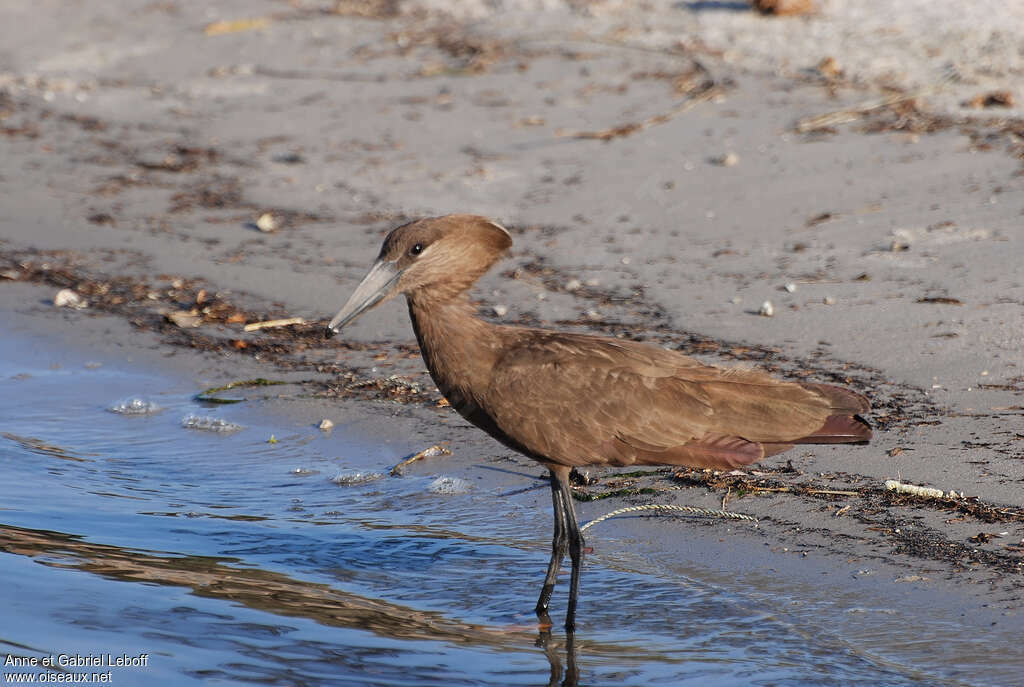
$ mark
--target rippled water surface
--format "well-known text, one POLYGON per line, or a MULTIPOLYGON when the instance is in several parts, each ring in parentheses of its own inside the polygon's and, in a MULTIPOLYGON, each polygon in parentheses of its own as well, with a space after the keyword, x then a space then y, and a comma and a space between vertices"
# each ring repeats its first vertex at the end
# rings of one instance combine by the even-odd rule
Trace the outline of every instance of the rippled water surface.
MULTIPOLYGON (((541 638, 531 612, 549 553, 550 505, 545 489, 504 497, 485 486, 440 490, 432 484, 461 484, 466 475, 445 475, 442 460, 432 476, 386 477, 387 469, 405 456, 392 444, 347 437, 343 421, 330 435, 268 414, 258 402, 212 407, 193 401, 194 390, 182 381, 105 362, 89 366, 84 353, 49 350, 32 341, 0 339, 0 657, 12 661, 128 658, 146 665, 6 668, 4 673, 98 672, 117 685, 258 684, 293 685, 543 685, 918 684, 1011 684, 1021 668, 1018 641, 1000 634, 961 636, 955 612, 900 609, 834 581, 830 588, 749 570, 724 571, 700 562, 709 552, 648 551, 633 538, 617 547, 608 530, 585 566, 580 630, 570 647, 561 631, 541 638)), ((641 538, 645 521, 636 519, 617 531, 641 538)), ((564 586, 556 591, 554 613, 564 614, 564 586)))

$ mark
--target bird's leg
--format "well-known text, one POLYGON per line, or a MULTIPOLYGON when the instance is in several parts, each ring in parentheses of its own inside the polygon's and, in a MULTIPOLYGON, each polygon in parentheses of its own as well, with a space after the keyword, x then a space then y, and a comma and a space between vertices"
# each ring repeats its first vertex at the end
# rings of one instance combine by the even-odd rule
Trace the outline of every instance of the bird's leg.
POLYGON ((552 553, 542 590, 535 610, 538 617, 542 622, 550 623, 548 612, 550 600, 562 560, 566 553, 568 546, 567 517, 563 503, 563 495, 559 479, 552 470, 550 483, 554 513, 554 532, 552 544, 552 553))
POLYGON ((570 591, 565 627, 567 632, 571 633, 574 629, 583 554, 584 540, 577 521, 569 484, 567 477, 559 479, 559 489, 562 494, 562 501, 566 510, 565 514, 568 538, 568 551, 572 563, 570 591))

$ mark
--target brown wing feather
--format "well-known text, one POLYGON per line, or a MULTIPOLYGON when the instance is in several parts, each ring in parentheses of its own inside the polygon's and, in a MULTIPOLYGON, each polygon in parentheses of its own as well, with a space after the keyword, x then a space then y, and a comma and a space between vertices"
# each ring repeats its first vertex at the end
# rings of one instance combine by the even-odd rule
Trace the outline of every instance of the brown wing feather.
POLYGON ((495 367, 485 398, 486 410, 509 441, 537 458, 565 465, 612 464, 674 464, 722 468, 748 464, 759 459, 772 452, 824 429, 835 405, 849 406, 857 396, 823 392, 818 386, 777 381, 760 371, 723 369, 705 366, 686 356, 652 346, 593 337, 525 330, 517 345, 511 346, 495 367))

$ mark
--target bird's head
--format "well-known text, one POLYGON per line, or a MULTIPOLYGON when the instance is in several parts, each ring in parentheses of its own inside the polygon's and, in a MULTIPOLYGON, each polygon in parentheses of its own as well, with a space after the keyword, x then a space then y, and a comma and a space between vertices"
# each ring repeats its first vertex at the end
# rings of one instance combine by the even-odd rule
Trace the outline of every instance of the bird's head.
POLYGON ((480 216, 459 214, 419 220, 393 229, 385 239, 378 258, 343 307, 328 325, 325 334, 329 338, 362 313, 400 293, 423 295, 442 301, 454 298, 466 290, 498 260, 513 243, 509 232, 499 224, 480 216))

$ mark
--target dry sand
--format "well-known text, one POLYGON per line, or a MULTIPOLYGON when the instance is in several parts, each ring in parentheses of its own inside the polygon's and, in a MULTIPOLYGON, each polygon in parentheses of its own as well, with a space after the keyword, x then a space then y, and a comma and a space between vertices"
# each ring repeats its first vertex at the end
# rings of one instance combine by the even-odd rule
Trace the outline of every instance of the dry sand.
POLYGON ((602 479, 589 492, 652 487, 657 493, 614 497, 609 503, 656 501, 728 506, 769 519, 749 536, 784 550, 894 566, 910 578, 972 582, 971 592, 1008 610, 1019 607, 1024 586, 1024 175, 1024 10, 1006 2, 820 2, 814 15, 779 18, 759 16, 737 2, 364 2, 78 3, 15 0, 0 7, 0 305, 22 330, 144 357, 179 351, 200 385, 258 375, 308 380, 297 421, 310 422, 382 398, 380 428, 410 437, 410 446, 453 440, 452 469, 507 452, 444 409, 418 357, 404 308, 394 303, 355 323, 342 343, 321 341, 319 325, 347 296, 376 253, 382 233, 407 217, 459 211, 491 215, 514 230, 513 255, 476 291, 486 317, 645 339, 719 363, 754 362, 782 374, 847 384, 872 396, 877 437, 870 447, 815 448, 769 459, 758 472, 602 479), (931 501, 885 494, 882 483, 895 478, 967 496, 931 501), (310 325, 243 333, 244 321, 302 316, 310 325), (66 286, 81 292, 89 307, 57 310, 46 301, 66 286), (773 302, 774 317, 757 315, 764 300, 773 302))

